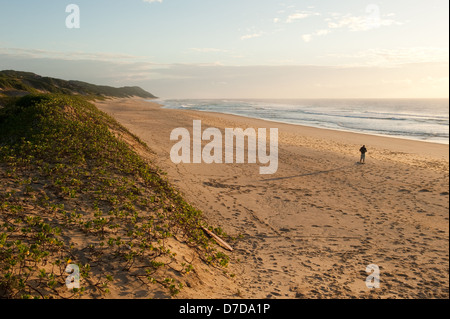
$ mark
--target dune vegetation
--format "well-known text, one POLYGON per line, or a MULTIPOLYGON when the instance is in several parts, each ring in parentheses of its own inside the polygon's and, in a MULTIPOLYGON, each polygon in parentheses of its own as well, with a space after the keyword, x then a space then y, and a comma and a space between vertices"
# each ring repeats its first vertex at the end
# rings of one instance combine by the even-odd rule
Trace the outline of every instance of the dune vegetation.
MULTIPOLYGON (((5 99, 0 112, 0 298, 94 298, 108 297, 112 285, 123 286, 130 282, 137 282, 154 292, 153 296, 176 296, 185 286, 184 279, 194 270, 194 257, 210 267, 225 268, 230 260, 205 234, 201 227, 208 227, 202 217, 202 212, 191 206, 166 180, 163 173, 149 161, 138 154, 129 141, 141 149, 149 150, 147 146, 114 120, 83 98, 61 94, 31 94, 23 97, 5 99), (66 289, 67 265, 77 265, 80 270, 80 288, 66 289)), ((215 229, 215 233, 226 236, 219 229, 215 229)))

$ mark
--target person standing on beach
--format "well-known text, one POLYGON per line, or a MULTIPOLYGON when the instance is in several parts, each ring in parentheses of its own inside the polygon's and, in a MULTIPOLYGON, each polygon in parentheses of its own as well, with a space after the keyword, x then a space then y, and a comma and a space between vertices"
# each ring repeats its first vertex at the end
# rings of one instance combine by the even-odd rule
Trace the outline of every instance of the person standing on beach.
POLYGON ((368 151, 365 145, 363 145, 360 149, 361 154, 360 163, 363 164, 365 163, 365 160, 366 154, 368 151))

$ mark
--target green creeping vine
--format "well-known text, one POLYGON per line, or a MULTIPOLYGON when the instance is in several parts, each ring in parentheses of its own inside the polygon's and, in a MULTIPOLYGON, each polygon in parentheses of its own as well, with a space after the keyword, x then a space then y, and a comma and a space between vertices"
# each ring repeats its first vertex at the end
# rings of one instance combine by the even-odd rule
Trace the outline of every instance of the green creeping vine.
POLYGON ((113 275, 120 271, 140 280, 149 286, 156 284, 165 289, 173 296, 179 293, 184 284, 178 280, 167 276, 167 270, 178 273, 181 279, 193 270, 192 264, 178 262, 175 253, 170 250, 170 240, 181 240, 194 249, 205 262, 225 268, 229 261, 228 256, 216 250, 200 227, 205 225, 202 219, 202 213, 188 204, 172 186, 162 177, 162 173, 141 157, 113 132, 133 136, 114 120, 80 97, 49 94, 44 95, 35 94, 9 101, 0 111, 0 298, 50 298, 103 297, 110 291, 108 284, 114 281, 113 275), (79 265, 82 287, 68 291, 64 284, 68 275, 65 270, 70 263, 79 265))

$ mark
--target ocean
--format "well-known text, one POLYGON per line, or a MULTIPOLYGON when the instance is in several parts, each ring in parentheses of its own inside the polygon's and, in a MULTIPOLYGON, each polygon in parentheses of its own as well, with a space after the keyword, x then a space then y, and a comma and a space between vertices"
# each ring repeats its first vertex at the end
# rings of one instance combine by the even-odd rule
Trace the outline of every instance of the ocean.
POLYGON ((449 144, 449 99, 341 99, 337 100, 331 99, 316 99, 312 100, 298 99, 293 100, 221 99, 168 99, 155 101, 167 108, 174 109, 186 109, 224 113, 285 123, 361 133, 394 137, 438 143, 449 144))

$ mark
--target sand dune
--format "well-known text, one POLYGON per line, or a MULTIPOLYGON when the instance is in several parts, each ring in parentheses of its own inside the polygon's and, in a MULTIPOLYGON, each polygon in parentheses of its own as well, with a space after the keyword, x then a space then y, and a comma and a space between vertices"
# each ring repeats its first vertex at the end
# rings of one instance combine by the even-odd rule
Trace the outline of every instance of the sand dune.
POLYGON ((220 114, 182 110, 166 110, 155 104, 136 99, 100 101, 98 107, 115 118, 145 142, 155 153, 153 161, 168 174, 169 179, 192 204, 203 210, 209 223, 221 227, 230 235, 239 238, 233 242, 232 267, 243 298, 449 298, 449 170, 448 145, 437 144, 311 128, 220 114), (223 129, 227 127, 279 128, 279 169, 275 175, 259 175, 259 164, 173 164, 170 159, 170 149, 174 143, 169 140, 171 131, 178 127, 192 128, 192 121, 200 119, 205 126, 223 129), (366 268, 370 263, 380 266, 380 288, 371 290, 366 287, 366 268), (365 143, 369 150, 366 165, 359 165, 359 147, 365 143))

